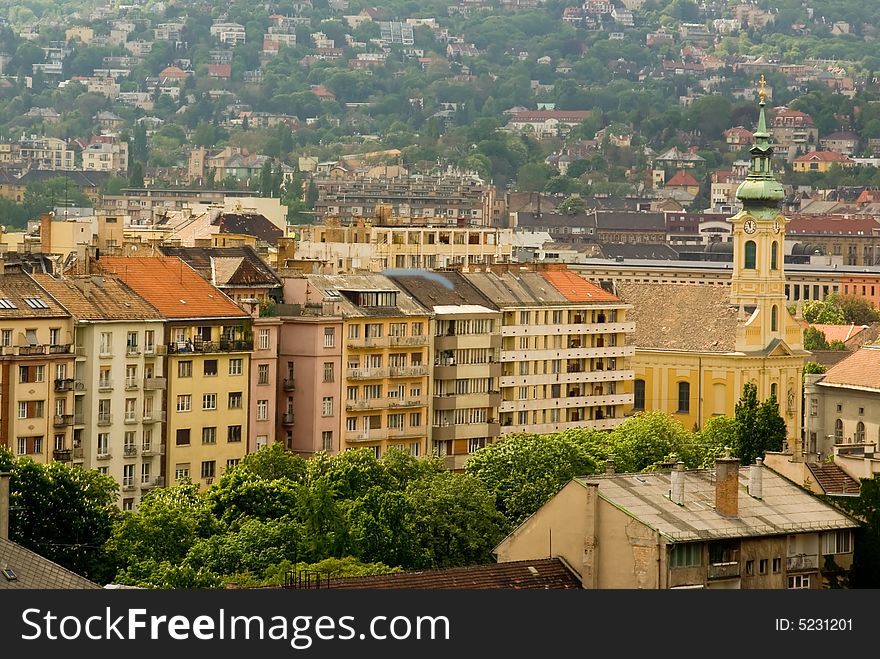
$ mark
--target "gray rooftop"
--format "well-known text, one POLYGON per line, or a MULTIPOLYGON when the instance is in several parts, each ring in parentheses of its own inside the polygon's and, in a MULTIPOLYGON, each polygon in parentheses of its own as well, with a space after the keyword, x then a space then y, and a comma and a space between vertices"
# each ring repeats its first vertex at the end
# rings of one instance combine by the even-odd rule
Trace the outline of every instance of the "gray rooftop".
POLYGON ((0 538, 0 566, 5 570, 11 570, 15 578, 11 579, 4 574, 0 574, 0 589, 98 589, 99 585, 31 551, 16 543, 6 539, 0 538))

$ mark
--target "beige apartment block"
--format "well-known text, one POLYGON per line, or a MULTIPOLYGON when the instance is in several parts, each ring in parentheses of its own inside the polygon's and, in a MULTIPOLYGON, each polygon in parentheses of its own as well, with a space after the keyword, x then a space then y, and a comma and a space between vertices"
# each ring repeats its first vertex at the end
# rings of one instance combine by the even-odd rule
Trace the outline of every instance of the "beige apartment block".
POLYGON ((18 456, 26 456, 40 463, 46 463, 55 459, 69 462, 72 456, 74 392, 65 382, 73 376, 74 367, 72 318, 69 313, 26 273, 8 273, 0 275, 0 442, 18 456))
MULTIPOLYGON (((342 318, 340 390, 339 400, 333 396, 312 397, 313 413, 323 418, 339 414, 341 422, 339 428, 341 449, 367 447, 380 456, 392 445, 423 456, 428 450, 429 376, 428 358, 430 354, 429 313, 386 277, 376 274, 358 275, 308 275, 284 280, 285 300, 311 309, 329 318, 342 318)), ((297 388, 296 396, 313 396, 312 392, 297 388)))
POLYGON ((53 404, 54 425, 62 431, 72 429, 73 464, 112 476, 120 486, 119 506, 125 510, 137 510, 142 496, 152 488, 164 485, 162 457, 164 453, 163 433, 165 417, 163 401, 166 384, 162 344, 164 321, 156 310, 119 280, 109 275, 56 278, 48 275, 33 275, 37 282, 74 317, 76 363, 73 372, 54 381, 55 392, 72 392, 74 397, 72 410, 58 397, 53 404))
POLYGON ((214 483, 228 467, 238 464, 247 451, 248 426, 250 403, 250 373, 253 345, 252 318, 178 257, 109 257, 100 259, 99 265, 105 273, 113 273, 154 307, 165 321, 162 345, 166 353, 163 372, 167 374, 165 438, 165 483, 172 484, 188 479, 204 488, 214 483))
POLYGON ((499 417, 502 435, 519 432, 548 433, 579 427, 612 429, 624 421, 624 411, 633 403, 632 382, 634 375, 631 364, 635 349, 627 344, 627 338, 635 329, 626 315, 630 305, 561 265, 536 268, 497 268, 499 272, 465 273, 464 277, 502 311, 500 360, 501 364, 499 417))

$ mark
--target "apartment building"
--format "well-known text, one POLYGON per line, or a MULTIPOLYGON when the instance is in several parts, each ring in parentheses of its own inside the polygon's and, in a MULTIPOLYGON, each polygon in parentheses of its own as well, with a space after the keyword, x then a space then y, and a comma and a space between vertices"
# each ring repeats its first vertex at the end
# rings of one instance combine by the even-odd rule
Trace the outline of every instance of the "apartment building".
POLYGON ((33 278, 73 316, 76 362, 72 372, 54 380, 53 424, 56 429, 56 444, 60 445, 59 434, 72 431, 73 464, 112 476, 120 486, 121 496, 117 503, 123 510, 136 510, 144 494, 154 487, 164 486, 163 468, 165 408, 163 399, 167 382, 164 371, 163 319, 155 309, 113 275, 57 278, 37 273, 33 278), (72 409, 64 397, 68 391, 74 396, 72 409))
POLYGON ((361 270, 380 272, 388 268, 433 268, 464 267, 509 262, 511 258, 514 230, 503 228, 449 226, 435 223, 428 226, 415 226, 406 218, 394 218, 390 222, 399 222, 398 227, 389 223, 378 226, 361 222, 359 226, 308 225, 295 228, 293 260, 322 262, 328 272, 343 273, 361 270))
POLYGON ((282 323, 281 319, 270 317, 259 317, 255 307, 252 320, 253 352, 251 356, 250 381, 251 402, 248 423, 247 452, 253 452, 264 446, 275 442, 280 435, 276 434, 278 417, 277 413, 278 361, 279 334, 282 323))
MULTIPOLYGON (((391 446, 397 446, 415 455, 424 455, 428 448, 429 377, 428 360, 430 354, 429 313, 386 277, 376 274, 355 275, 310 275, 285 279, 285 301, 301 304, 312 304, 314 310, 328 317, 342 319, 340 384, 339 395, 313 398, 312 413, 324 417, 340 416, 338 445, 343 449, 367 447, 380 456, 391 446)), ((311 396, 312 392, 303 390, 298 386, 294 396, 311 396)))
POLYGON ((576 427, 611 429, 623 422, 625 409, 631 405, 633 372, 630 362, 636 350, 625 343, 636 327, 625 317, 630 305, 563 266, 550 266, 531 270, 519 267, 497 268, 495 272, 463 273, 464 277, 501 310, 501 365, 499 418, 501 435, 518 432, 549 433, 576 427))
POLYGON ((86 171, 127 172, 128 168, 128 146, 126 141, 101 141, 90 144, 82 151, 82 169, 86 171))
POLYGON ((433 337, 432 372, 431 450, 443 458, 447 468, 461 471, 470 454, 498 439, 500 432, 499 420, 501 365, 499 354, 501 346, 501 313, 496 306, 458 272, 426 273, 418 275, 395 276, 390 279, 433 314, 430 333, 433 337))
POLYGON ((250 403, 249 393, 251 357, 253 348, 252 319, 218 289, 210 284, 178 257, 104 257, 98 263, 105 273, 115 275, 153 306, 165 320, 162 344, 167 349, 162 372, 167 373, 165 441, 166 446, 165 469, 166 483, 175 484, 187 478, 204 489, 222 475, 225 469, 238 463, 246 454, 250 403))
POLYGON ((0 275, 0 442, 18 456, 26 456, 44 464, 54 459, 70 461, 72 453, 72 412, 74 405, 74 392, 72 387, 54 385, 60 380, 65 381, 73 375, 74 367, 72 319, 69 313, 26 273, 9 273, 0 275))
POLYGON ((26 139, 21 140, 18 146, 19 157, 23 163, 33 169, 48 170, 73 170, 75 166, 75 152, 65 141, 57 138, 32 136, 26 139))
POLYGON ((790 163, 797 156, 816 150, 819 140, 818 130, 815 126, 812 118, 809 114, 783 107, 775 109, 771 121, 770 132, 776 154, 783 155, 790 163))

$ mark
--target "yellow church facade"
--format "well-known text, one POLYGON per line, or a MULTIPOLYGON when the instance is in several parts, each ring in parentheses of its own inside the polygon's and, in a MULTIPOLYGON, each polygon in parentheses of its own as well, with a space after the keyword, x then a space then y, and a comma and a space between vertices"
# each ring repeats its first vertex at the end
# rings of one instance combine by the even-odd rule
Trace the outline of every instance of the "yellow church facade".
POLYGON ((636 349, 632 364, 635 372, 633 411, 654 410, 669 413, 689 429, 702 428, 711 417, 719 415, 733 416, 745 383, 755 383, 759 401, 775 396, 788 429, 788 448, 801 448, 802 369, 809 354, 803 349, 802 328, 786 309, 783 248, 787 219, 777 209, 785 193, 772 175, 771 153, 762 100, 749 174, 736 193, 744 208, 730 219, 734 244, 732 285, 729 290, 712 283, 676 284, 638 284, 621 281, 617 287, 618 296, 634 306, 629 315, 637 327, 632 339, 636 349))

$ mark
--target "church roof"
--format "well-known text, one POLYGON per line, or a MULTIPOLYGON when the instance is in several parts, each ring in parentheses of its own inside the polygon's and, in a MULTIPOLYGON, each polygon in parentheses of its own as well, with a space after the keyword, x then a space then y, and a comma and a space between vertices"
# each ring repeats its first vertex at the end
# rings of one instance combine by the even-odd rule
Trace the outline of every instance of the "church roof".
POLYGON ((625 302, 633 305, 626 318, 635 322, 635 332, 628 337, 628 344, 641 348, 709 352, 734 352, 737 329, 737 308, 730 304, 730 293, 729 288, 707 283, 687 284, 654 284, 619 282, 617 286, 617 294, 625 302))

